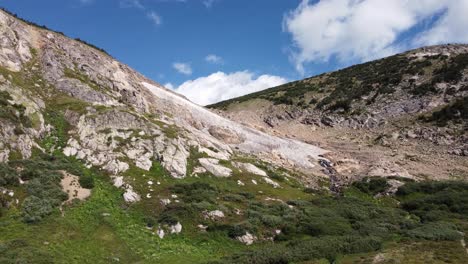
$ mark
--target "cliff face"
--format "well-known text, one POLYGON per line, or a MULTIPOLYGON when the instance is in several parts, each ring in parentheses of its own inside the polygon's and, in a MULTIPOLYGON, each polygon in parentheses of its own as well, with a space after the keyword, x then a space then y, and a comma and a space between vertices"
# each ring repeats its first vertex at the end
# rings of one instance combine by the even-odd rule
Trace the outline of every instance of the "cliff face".
MULTIPOLYGON (((313 168, 318 156, 326 152, 322 149, 294 140, 278 138, 243 126, 219 116, 191 102, 143 76, 104 53, 85 44, 68 38, 60 34, 28 25, 0 11, 1 35, 1 86, 6 104, 14 110, 14 104, 25 108, 23 112, 14 114, 33 121, 31 125, 19 124, 5 118, 1 127, 1 161, 9 160, 11 152, 19 152, 23 158, 29 158, 34 147, 40 148, 37 142, 57 129, 52 122, 58 121, 52 115, 63 115, 64 119, 70 126, 56 145, 48 146, 53 149, 61 147, 65 155, 77 157, 89 166, 101 167, 113 174, 118 175, 133 165, 148 171, 157 160, 177 179, 187 176, 187 162, 191 149, 205 153, 212 158, 228 160, 237 153, 255 156, 277 165, 301 168, 305 170, 313 168), (14 133, 15 129, 25 132, 18 135, 14 133)), ((40 149, 46 152, 51 149, 40 149)))

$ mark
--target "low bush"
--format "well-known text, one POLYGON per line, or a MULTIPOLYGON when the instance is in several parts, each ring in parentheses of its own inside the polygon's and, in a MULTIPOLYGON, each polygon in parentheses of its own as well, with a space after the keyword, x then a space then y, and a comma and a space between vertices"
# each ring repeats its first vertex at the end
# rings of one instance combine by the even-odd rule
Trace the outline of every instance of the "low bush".
POLYGON ((24 201, 22 209, 22 214, 24 222, 33 223, 38 222, 42 220, 46 216, 52 213, 54 205, 52 204, 50 200, 46 199, 42 199, 38 197, 34 196, 28 196, 24 201))
POLYGON ((362 192, 367 194, 374 195, 384 192, 386 189, 390 187, 386 180, 384 178, 378 177, 367 177, 360 181, 354 182, 352 185, 357 188, 362 192))
POLYGON ((210 184, 199 182, 187 184, 176 184, 170 188, 172 192, 178 194, 182 200, 186 203, 208 201, 206 202, 216 203, 216 198, 219 192, 216 187, 210 185, 210 184))
POLYGON ((411 237, 436 241, 447 240, 452 241, 459 240, 463 237, 460 232, 458 232, 456 227, 454 224, 445 222, 432 222, 434 223, 429 223, 408 231, 407 235, 411 237))
POLYGON ((15 186, 19 185, 19 179, 17 171, 10 167, 6 164, 0 163, 0 186, 15 186))
POLYGON ((373 237, 345 236, 328 236, 324 237, 301 240, 296 240, 286 243, 273 245, 237 254, 223 259, 221 263, 252 263, 261 264, 297 263, 309 261, 315 259, 320 259, 324 258, 333 263, 339 255, 347 254, 364 253, 379 250, 382 246, 382 242, 379 238, 373 237))
POLYGON ((439 125, 444 126, 450 121, 454 121, 458 122, 463 121, 468 121, 468 96, 457 100, 452 104, 446 106, 440 110, 433 113, 431 117, 427 120, 432 121, 436 121, 439 125))

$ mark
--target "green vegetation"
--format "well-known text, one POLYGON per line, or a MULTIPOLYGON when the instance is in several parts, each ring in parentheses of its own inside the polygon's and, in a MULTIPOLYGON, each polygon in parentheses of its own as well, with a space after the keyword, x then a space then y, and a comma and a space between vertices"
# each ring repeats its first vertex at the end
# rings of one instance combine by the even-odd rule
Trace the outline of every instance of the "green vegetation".
POLYGON ((1 164, 0 169, 0 186, 11 187, 18 187, 20 179, 26 182, 24 185, 24 192, 22 206, 22 221, 35 223, 40 221, 45 217, 49 215, 69 197, 63 192, 59 182, 63 176, 60 171, 66 171, 70 173, 81 177, 79 180, 89 187, 93 187, 93 179, 91 175, 84 173, 82 167, 77 163, 73 163, 66 159, 52 156, 43 155, 35 159, 27 160, 18 160, 12 161, 7 164, 1 164))
POLYGON ((435 58, 440 61, 441 66, 433 70, 431 80, 414 87, 410 91, 410 93, 420 96, 437 93, 436 84, 442 82, 452 84, 459 82, 463 76, 464 69, 468 67, 468 54, 460 54, 447 61, 447 57, 439 56, 435 58))
POLYGON ((4 262, 14 259, 34 260, 37 264, 46 259, 54 259, 60 262, 91 261, 95 263, 108 263, 118 259, 125 262, 160 263, 203 263, 210 261, 217 263, 285 263, 319 260, 338 261, 359 254, 367 256, 412 245, 416 243, 436 243, 442 245, 456 241, 451 247, 437 246, 423 249, 427 251, 437 250, 438 257, 456 260, 460 254, 450 255, 454 248, 461 247, 458 241, 461 237, 459 231, 466 232, 468 228, 468 215, 467 204, 468 184, 459 182, 407 182, 394 197, 379 197, 374 195, 385 191, 389 184, 382 178, 365 178, 346 189, 342 195, 333 196, 302 191, 296 184, 270 168, 276 175, 283 188, 275 190, 257 177, 258 185, 250 184, 239 186, 237 180, 247 183, 256 176, 234 171, 232 178, 220 179, 207 174, 178 180, 173 179, 156 161, 150 171, 144 171, 132 166, 125 174, 127 180, 138 193, 145 194, 151 187, 158 196, 129 206, 123 202, 121 190, 110 185, 108 176, 97 170, 84 168, 76 161, 58 157, 42 156, 29 161, 16 161, 0 167, 0 174, 3 184, 15 188, 22 198, 19 208, 9 206, 0 218, 0 248, 4 262), (64 170, 79 176, 90 175, 94 182, 93 194, 87 201, 74 203, 64 207, 64 217, 60 216, 57 206, 63 199, 55 184, 59 178, 57 170, 64 170), (159 226, 173 225, 178 222, 182 222, 183 230, 180 235, 168 235, 162 240, 152 233, 159 226), (258 241, 250 248, 234 240, 248 232, 261 239, 274 238, 274 242, 258 241), (203 211, 220 210, 225 213, 225 218, 213 220, 205 217, 203 211), (27 186, 21 188, 13 168, 24 168, 18 176, 24 180, 29 179, 27 186), (160 204, 159 198, 169 198, 173 201, 165 207, 160 204), (200 224, 207 226, 206 233, 196 227, 200 224), (148 186, 148 180, 157 181, 158 185, 148 186), (275 230, 282 230, 278 236, 275 230))
MULTIPOLYGON (((379 95, 390 94, 395 91, 395 87, 401 83, 405 75, 425 75, 425 69, 430 69, 435 64, 439 64, 439 61, 443 61, 447 58, 443 56, 435 56, 424 58, 421 60, 411 60, 405 54, 401 54, 370 62, 357 65, 331 73, 317 76, 299 81, 290 83, 283 85, 211 105, 208 107, 215 108, 226 109, 231 103, 239 103, 255 99, 264 99, 270 101, 274 104, 294 105, 303 108, 316 108, 324 110, 349 112, 354 101, 365 100, 365 103, 372 104, 379 95)), ((424 94, 431 86, 425 85, 416 87, 410 91, 416 94, 424 94)), ((462 67, 464 60, 459 59, 460 62, 456 68, 458 69, 462 67)))
POLYGON ((448 122, 452 121, 456 122, 467 121, 468 119, 468 97, 464 97, 454 101, 454 103, 448 105, 437 111, 432 113, 431 117, 427 118, 427 121, 433 121, 437 122, 441 126, 445 126, 448 122))
POLYGON ((444 63, 442 67, 434 71, 434 75, 432 83, 444 82, 451 83, 455 83, 459 81, 463 76, 463 72, 468 66, 468 54, 460 54, 452 58, 448 62, 444 63))
MULTIPOLYGON (((353 185, 365 191, 339 197, 314 197, 307 201, 289 202, 295 209, 283 208, 288 212, 282 212, 277 209, 269 209, 265 211, 259 211, 258 216, 263 218, 268 214, 277 211, 278 218, 266 217, 273 221, 273 225, 280 223, 287 224, 281 227, 282 234, 275 238, 276 242, 267 246, 240 253, 225 258, 218 263, 286 263, 325 259, 332 262, 342 259, 344 255, 360 253, 365 254, 371 254, 376 251, 382 251, 397 247, 400 243, 404 245, 408 243, 431 243, 427 241, 438 241, 443 244, 447 241, 458 241, 462 236, 459 231, 466 231, 468 212, 466 204, 468 184, 460 182, 408 182, 404 187, 400 188, 394 200, 402 202, 402 207, 395 204, 378 203, 378 198, 366 195, 373 194, 387 184, 383 181, 374 179, 367 179, 353 185), (434 212, 442 218, 429 218, 434 212), (293 211, 296 215, 290 215, 293 211)), ((439 248, 436 246, 423 250, 427 252, 439 248)), ((448 257, 449 262, 457 258, 448 257)), ((266 223, 258 222, 255 227, 266 223)), ((463 248, 458 245, 462 252, 463 248)))
MULTIPOLYGON (((379 96, 393 93, 398 85, 408 82, 408 89, 404 85, 400 86, 413 96, 422 96, 440 93, 436 87, 437 83, 444 82, 451 84, 457 84, 461 79, 464 71, 468 65, 468 54, 462 54, 452 57, 443 55, 427 56, 417 59, 408 58, 406 53, 370 62, 357 65, 334 72, 317 76, 299 81, 293 82, 240 97, 220 102, 207 107, 227 110, 231 104, 242 103, 250 100, 261 99, 267 100, 276 105, 280 104, 289 105, 301 108, 314 108, 325 111, 338 111, 346 114, 357 115, 363 112, 358 109, 359 105, 374 103, 379 96), (419 75, 419 79, 427 81, 417 85, 415 80, 408 77, 419 75)), ((456 92, 448 89, 447 94, 456 92)))
MULTIPOLYGON (((10 121, 14 124, 20 124, 24 127, 28 128, 32 127, 32 121, 25 113, 26 108, 22 105, 16 104, 12 104, 8 101, 12 101, 12 98, 8 92, 4 91, 0 91, 0 119, 5 119, 10 121)), ((23 132, 20 127, 14 132, 17 134, 22 134, 23 132)))
POLYGON ((357 182, 353 182, 355 183, 351 184, 362 192, 371 195, 375 195, 383 192, 387 189, 388 189, 389 185, 386 180, 386 179, 378 177, 367 177, 362 180, 357 182))

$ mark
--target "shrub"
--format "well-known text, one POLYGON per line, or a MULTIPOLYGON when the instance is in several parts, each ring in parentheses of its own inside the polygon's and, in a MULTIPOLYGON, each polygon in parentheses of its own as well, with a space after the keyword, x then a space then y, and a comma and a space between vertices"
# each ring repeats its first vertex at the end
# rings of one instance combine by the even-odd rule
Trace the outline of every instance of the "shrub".
POLYGON ((175 216, 169 213, 165 212, 164 213, 160 215, 158 222, 162 224, 173 225, 177 224, 179 221, 179 219, 175 216))
POLYGON ((457 215, 460 217, 468 217, 468 183, 462 182, 449 182, 410 182, 399 188, 396 194, 404 201, 401 203, 402 208, 421 217, 423 221, 431 221, 449 217, 453 214, 457 215))
POLYGON ((376 195, 376 194, 384 192, 386 189, 390 187, 386 180, 386 179, 379 177, 367 177, 362 180, 357 182, 354 182, 352 185, 357 188, 361 191, 370 195, 376 195))
POLYGON ((245 235, 248 231, 249 232, 248 228, 244 225, 233 225, 235 226, 230 226, 228 229, 228 235, 230 238, 234 238, 245 235))
POLYGON ((216 187, 211 186, 210 184, 199 182, 187 184, 176 184, 171 187, 171 191, 181 196, 184 201, 188 203, 193 202, 198 202, 207 201, 212 203, 216 203, 216 197, 219 192, 216 187))
POLYGON ((23 220, 28 223, 35 223, 41 221, 44 217, 48 215, 53 211, 53 207, 49 200, 39 198, 35 196, 28 196, 24 201, 22 211, 23 220))
POLYGON ((79 181, 80 185, 84 188, 91 189, 94 187, 94 178, 90 175, 82 175, 81 177, 80 175, 79 181))
POLYGON ((15 186, 19 185, 19 180, 17 172, 6 164, 2 163, 0 163, 0 186, 15 186))
POLYGON ((443 222, 433 222, 421 226, 407 232, 407 236, 418 238, 437 241, 444 240, 448 240, 453 241, 461 239, 463 236, 457 230, 455 225, 451 223, 443 222))
POLYGON ((433 113, 429 121, 436 121, 442 126, 446 125, 450 121, 457 121, 468 120, 468 97, 463 97, 465 98, 458 99, 452 104, 446 106, 440 110, 433 113))

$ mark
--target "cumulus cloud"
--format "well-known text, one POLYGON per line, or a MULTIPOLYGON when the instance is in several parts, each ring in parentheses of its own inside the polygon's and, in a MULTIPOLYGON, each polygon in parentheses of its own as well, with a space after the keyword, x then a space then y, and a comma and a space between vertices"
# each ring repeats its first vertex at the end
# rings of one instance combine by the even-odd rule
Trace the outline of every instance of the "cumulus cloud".
POLYGON ((468 17, 466 13, 468 9, 468 0, 453 0, 448 3, 447 9, 433 26, 433 27, 422 33, 415 40, 416 45, 425 45, 438 44, 450 42, 459 43, 468 43, 468 17))
POLYGON ((174 64, 173 62, 173 68, 179 72, 179 73, 187 75, 191 75, 192 73, 192 69, 190 64, 188 63, 175 62, 174 64))
POLYGON ((195 103, 202 105, 206 105, 233 98, 283 84, 288 80, 279 76, 267 75, 256 76, 255 74, 248 71, 241 71, 232 73, 217 72, 205 77, 201 77, 194 80, 190 80, 185 82, 176 88, 171 84, 166 84, 165 86, 172 89, 188 98, 195 103))
POLYGON ((205 57, 205 61, 209 62, 210 63, 217 64, 221 64, 223 63, 223 59, 221 57, 214 54, 210 54, 205 57))
POLYGON ((158 25, 157 26, 162 24, 162 20, 161 16, 159 16, 156 12, 152 11, 151 11, 147 13, 147 18, 151 20, 154 24, 154 25, 158 25))
POLYGON ((422 0, 418 1, 398 0, 322 0, 313 4, 308 0, 303 0, 296 9, 286 14, 283 20, 283 30, 291 34, 293 45, 291 59, 295 64, 298 71, 304 74, 304 64, 311 62, 326 62, 335 57, 341 63, 347 63, 355 61, 364 61, 381 57, 392 54, 414 45, 415 41, 411 40, 406 43, 397 42, 403 34, 442 13, 441 18, 433 24, 433 28, 415 38, 419 39, 419 43, 436 43, 454 41, 458 40, 456 34, 462 33, 467 36, 466 24, 467 19, 463 11, 466 10, 468 0, 422 0), (460 26, 465 25, 463 29, 453 27, 454 24, 460 26))

